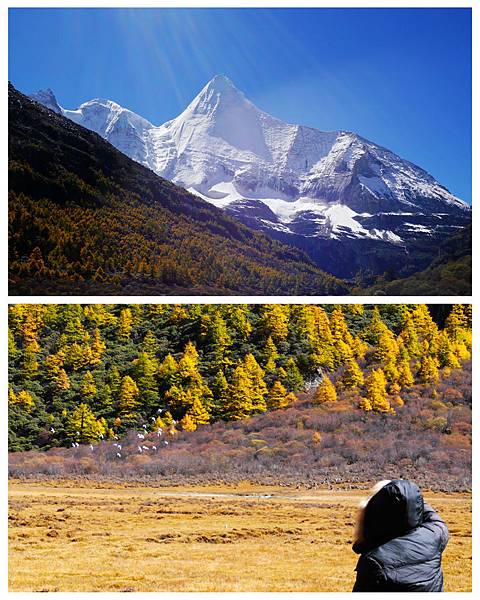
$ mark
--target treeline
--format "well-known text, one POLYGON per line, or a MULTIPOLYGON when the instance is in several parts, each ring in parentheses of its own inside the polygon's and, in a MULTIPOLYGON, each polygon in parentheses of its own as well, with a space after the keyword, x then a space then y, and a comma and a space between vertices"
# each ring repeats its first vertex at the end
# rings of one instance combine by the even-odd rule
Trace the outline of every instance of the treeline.
POLYGON ((9 86, 9 271, 11 292, 25 294, 150 294, 186 293, 190 294, 348 294, 346 284, 316 268, 302 252, 272 240, 265 235, 247 228, 220 210, 156 175, 119 152, 99 136, 48 110, 9 86))
POLYGON ((129 429, 152 431, 193 431, 199 426, 219 420, 234 421, 295 404, 297 392, 315 386, 314 402, 318 405, 335 403, 339 390, 350 399, 352 408, 374 413, 392 414, 402 406, 406 391, 415 384, 433 386, 471 356, 471 306, 455 304, 447 314, 436 306, 433 316, 427 305, 277 305, 11 305, 9 315, 9 443, 12 451, 89 443, 122 435, 129 429))

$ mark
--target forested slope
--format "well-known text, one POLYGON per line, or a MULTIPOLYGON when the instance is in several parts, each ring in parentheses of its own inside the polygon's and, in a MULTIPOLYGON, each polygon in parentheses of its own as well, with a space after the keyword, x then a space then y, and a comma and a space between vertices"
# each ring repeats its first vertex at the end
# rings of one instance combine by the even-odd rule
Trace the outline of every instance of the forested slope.
POLYGON ((349 292, 344 283, 316 268, 302 252, 274 241, 227 216, 220 210, 167 181, 125 156, 96 134, 45 108, 9 86, 9 258, 10 290, 11 294, 145 294, 341 294, 349 292))
MULTIPOLYGON (((400 421, 412 392, 424 398, 426 411, 438 395, 437 387, 463 371, 471 349, 470 306, 383 305, 379 307, 356 305, 84 305, 11 305, 9 328, 10 379, 9 390, 10 449, 19 450, 77 445, 123 436, 127 431, 164 432, 193 431, 215 421, 242 421, 265 412, 297 406, 297 397, 307 390, 309 401, 320 410, 337 406, 352 414, 395 415, 400 421)), ((439 402, 436 426, 447 430, 450 426, 446 414, 455 404, 455 393, 445 405, 445 397, 439 402)), ((470 376, 467 370, 462 377, 468 383, 470 376)))

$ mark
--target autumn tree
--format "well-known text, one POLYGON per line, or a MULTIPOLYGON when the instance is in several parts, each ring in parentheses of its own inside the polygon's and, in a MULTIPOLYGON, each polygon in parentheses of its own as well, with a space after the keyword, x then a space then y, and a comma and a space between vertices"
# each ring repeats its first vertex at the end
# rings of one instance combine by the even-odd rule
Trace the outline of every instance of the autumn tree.
POLYGON ((65 429, 67 437, 71 440, 82 444, 97 441, 104 436, 107 430, 105 419, 96 419, 95 415, 87 404, 82 403, 66 418, 65 429))
POLYGON ((384 413, 393 412, 390 406, 387 396, 387 388, 386 390, 387 382, 383 370, 379 368, 371 371, 365 381, 366 394, 365 398, 367 402, 366 406, 370 406, 370 410, 377 412, 382 412, 384 413))
POLYGON ((122 423, 132 423, 136 420, 137 416, 139 390, 137 385, 131 377, 127 375, 122 378, 119 395, 119 404, 118 402, 119 415, 122 420, 122 423))
POLYGON ((363 373, 355 359, 351 358, 352 359, 347 360, 345 369, 343 375, 342 382, 345 387, 351 388, 355 388, 359 386, 363 385, 364 381, 363 373))
POLYGON ((290 400, 289 395, 286 390, 284 386, 279 381, 275 381, 268 393, 267 400, 267 409, 277 409, 284 408, 290 404, 290 400))
POLYGON ((331 381, 327 376, 324 376, 320 384, 316 389, 313 399, 315 404, 322 404, 330 402, 335 402, 337 399, 337 395, 335 387, 331 381))

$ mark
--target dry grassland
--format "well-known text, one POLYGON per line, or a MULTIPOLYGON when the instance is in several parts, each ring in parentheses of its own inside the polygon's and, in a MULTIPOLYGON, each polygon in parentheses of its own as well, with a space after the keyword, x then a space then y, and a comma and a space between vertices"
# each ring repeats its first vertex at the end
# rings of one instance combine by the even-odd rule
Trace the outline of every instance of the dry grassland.
MULTIPOLYGON (((233 488, 155 488, 58 483, 54 484, 11 481, 9 491, 9 591, 351 591, 357 557, 351 550, 353 527, 357 505, 363 493, 359 491, 325 490, 306 491, 272 487, 264 488, 246 485, 233 488)), ((466 494, 426 494, 426 499, 438 510, 449 526, 451 539, 444 556, 446 591, 471 591, 471 497, 466 494)))

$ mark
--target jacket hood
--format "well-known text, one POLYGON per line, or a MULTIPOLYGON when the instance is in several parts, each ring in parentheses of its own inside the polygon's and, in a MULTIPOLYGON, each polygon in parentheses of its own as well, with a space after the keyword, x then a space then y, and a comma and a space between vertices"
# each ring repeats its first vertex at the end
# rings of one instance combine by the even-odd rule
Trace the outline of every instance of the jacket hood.
POLYGON ((417 527, 423 522, 424 504, 421 492, 417 485, 411 481, 398 479, 390 481, 371 497, 364 508, 363 519, 362 538, 354 543, 353 550, 357 553, 363 553, 392 539, 403 535, 417 527))

